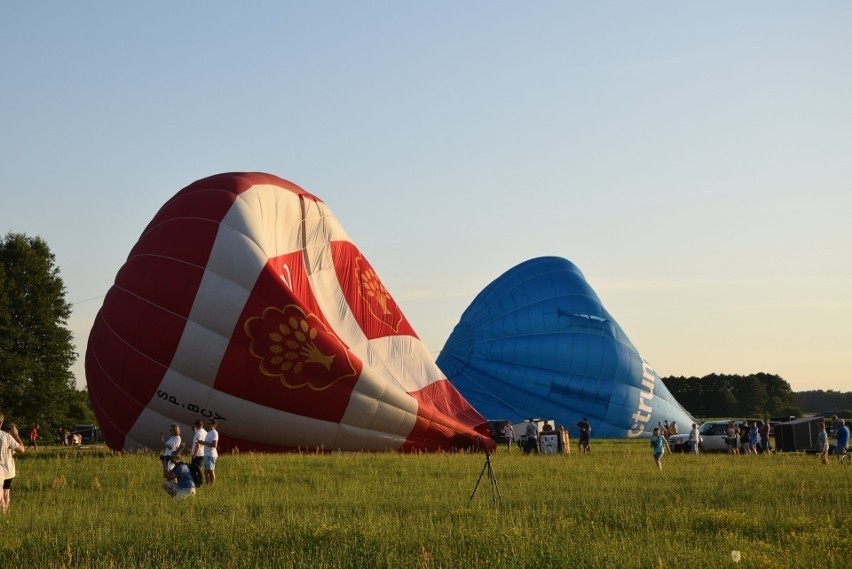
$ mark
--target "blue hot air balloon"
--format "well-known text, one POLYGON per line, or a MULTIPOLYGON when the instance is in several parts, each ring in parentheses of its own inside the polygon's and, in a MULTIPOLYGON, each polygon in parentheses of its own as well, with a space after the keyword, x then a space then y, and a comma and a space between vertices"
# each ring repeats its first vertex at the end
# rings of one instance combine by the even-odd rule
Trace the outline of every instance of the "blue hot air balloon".
POLYGON ((649 436, 658 422, 676 422, 681 432, 686 431, 694 420, 672 396, 652 367, 645 361, 616 321, 607 311, 578 268, 568 260, 556 257, 542 257, 529 260, 514 267, 489 284, 471 303, 448 339, 437 361, 439 367, 473 407, 489 419, 517 422, 529 418, 548 418, 569 428, 587 416, 596 437, 615 438, 649 436))

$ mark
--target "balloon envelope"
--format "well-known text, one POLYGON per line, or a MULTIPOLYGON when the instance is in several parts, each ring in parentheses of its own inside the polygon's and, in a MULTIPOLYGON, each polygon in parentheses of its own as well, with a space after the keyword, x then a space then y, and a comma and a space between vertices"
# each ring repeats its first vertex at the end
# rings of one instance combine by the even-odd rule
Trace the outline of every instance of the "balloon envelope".
POLYGON ((358 250, 327 205, 295 184, 267 174, 236 173, 213 176, 190 184, 167 202, 145 229, 106 296, 90 334, 85 363, 89 394, 106 442, 114 449, 159 448, 161 434, 173 422, 184 426, 184 438, 191 441, 189 427, 198 418, 218 418, 221 448, 285 451, 297 449, 350 450, 443 450, 494 445, 484 433, 484 420, 447 381, 364 256, 358 250))
POLYGON ((552 419, 568 428, 587 416, 595 436, 610 438, 647 436, 659 421, 677 422, 682 433, 694 420, 674 399, 657 374, 641 356, 618 324, 606 310, 577 267, 563 258, 543 257, 527 261, 509 270, 486 287, 465 311, 437 359, 438 365, 470 403, 488 419, 518 421, 528 418, 552 419))

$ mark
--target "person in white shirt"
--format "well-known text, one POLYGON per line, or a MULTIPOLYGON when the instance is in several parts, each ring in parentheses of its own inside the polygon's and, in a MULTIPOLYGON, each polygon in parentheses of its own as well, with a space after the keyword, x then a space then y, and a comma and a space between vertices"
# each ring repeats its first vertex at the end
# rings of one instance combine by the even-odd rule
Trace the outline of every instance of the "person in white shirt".
POLYGON ((166 440, 161 432, 161 441, 163 444, 163 449, 160 457, 164 471, 170 470, 173 466, 170 460, 172 454, 178 453, 182 445, 182 440, 180 434, 180 427, 174 423, 169 426, 170 437, 166 440))
POLYGON ((690 444, 690 448, 691 452, 695 454, 699 454, 699 446, 701 441, 701 437, 699 433, 699 428, 697 424, 693 422, 689 438, 690 444))
POLYGON ((526 437, 525 448, 525 452, 528 453, 538 452, 538 428, 535 422, 530 418, 525 430, 526 437))
POLYGON ((0 424, 2 424, 2 430, 0 430, 0 479, 2 479, 2 500, 0 500, 0 504, 2 504, 2 514, 6 514, 9 510, 11 499, 11 489, 12 483, 16 475, 15 462, 13 456, 14 452, 23 453, 26 449, 20 438, 17 427, 11 422, 4 422, 4 412, 0 409, 0 424))
POLYGON ((204 440, 198 443, 204 447, 204 461, 205 483, 211 486, 215 484, 215 467, 218 454, 218 442, 219 436, 216 428, 219 422, 215 419, 208 419, 207 424, 207 433, 204 440))
POLYGON ((195 421, 193 428, 194 432, 191 453, 191 462, 203 470, 204 456, 204 447, 202 443, 205 439, 208 431, 204 429, 202 420, 199 419, 195 421))
POLYGON ((505 441, 507 445, 507 451, 511 451, 512 444, 514 444, 514 440, 515 434, 513 426, 511 423, 507 422, 503 430, 503 434, 505 441))

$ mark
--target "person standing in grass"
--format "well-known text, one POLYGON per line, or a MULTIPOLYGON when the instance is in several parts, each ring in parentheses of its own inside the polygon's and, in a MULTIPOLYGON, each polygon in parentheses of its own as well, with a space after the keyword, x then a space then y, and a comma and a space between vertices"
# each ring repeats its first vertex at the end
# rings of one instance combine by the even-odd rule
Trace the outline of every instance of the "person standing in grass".
POLYGON ((506 442, 507 446, 507 452, 511 451, 512 444, 514 443, 515 432, 513 426, 510 422, 507 422, 503 429, 503 436, 506 442))
POLYGON ((734 421, 729 421, 727 430, 726 431, 726 443, 728 447, 728 454, 738 454, 738 431, 734 421))
POLYGON ((174 423, 169 426, 170 436, 167 440, 165 439, 161 432, 161 441, 163 444, 163 450, 160 458, 165 471, 171 468, 171 464, 170 459, 173 454, 179 453, 182 443, 179 424, 174 423))
POLYGON ((751 454, 758 454, 759 434, 759 429, 757 425, 757 421, 751 421, 748 432, 748 452, 751 454))
POLYGON ((525 433, 526 437, 524 448, 524 453, 532 453, 538 451, 538 430, 537 426, 532 418, 530 418, 526 427, 525 433))
POLYGON ((760 453, 768 453, 770 449, 769 439, 771 430, 771 424, 768 417, 764 419, 764 420, 759 430, 760 442, 760 453))
POLYGON ((203 428, 203 420, 199 419, 194 422, 193 428, 194 432, 191 453, 191 462, 199 467, 200 470, 204 471, 204 449, 203 442, 205 439, 208 431, 203 428))
POLYGON ((2 479, 2 496, 0 499, 0 505, 2 510, 2 514, 6 514, 10 507, 12 483, 16 475, 15 463, 13 454, 16 452, 21 453, 25 452, 25 447, 20 438, 17 427, 11 422, 5 422, 5 413, 0 409, 0 424, 2 424, 2 429, 0 429, 0 479, 2 479))
POLYGON ((40 428, 38 424, 34 424, 30 431, 29 436, 29 442, 27 446, 28 450, 31 446, 35 450, 37 450, 37 441, 39 437, 39 432, 40 428))
POLYGON ((838 426, 835 431, 836 447, 836 452, 839 460, 847 450, 850 434, 849 428, 846 425, 844 419, 838 419, 838 426))
POLYGON ((699 430, 697 423, 693 423, 690 432, 689 440, 690 442, 690 451, 694 454, 699 455, 701 438, 699 430))
POLYGON ((665 446, 667 446, 666 437, 662 435, 659 427, 655 427, 650 440, 650 445, 652 449, 654 460, 659 470, 662 470, 662 465, 661 461, 664 453, 665 446))
POLYGON ((578 444, 582 454, 590 454, 590 437, 591 427, 586 416, 576 425, 579 430, 579 442, 578 444))
POLYGON ((825 464, 828 464, 829 442, 824 421, 823 422, 818 423, 818 433, 817 446, 819 449, 821 461, 825 464))
POLYGON ((207 433, 204 440, 199 443, 204 447, 204 464, 205 482, 210 486, 214 485, 216 477, 215 472, 216 461, 218 456, 218 443, 219 437, 217 429, 218 423, 217 419, 208 419, 207 424, 207 433))

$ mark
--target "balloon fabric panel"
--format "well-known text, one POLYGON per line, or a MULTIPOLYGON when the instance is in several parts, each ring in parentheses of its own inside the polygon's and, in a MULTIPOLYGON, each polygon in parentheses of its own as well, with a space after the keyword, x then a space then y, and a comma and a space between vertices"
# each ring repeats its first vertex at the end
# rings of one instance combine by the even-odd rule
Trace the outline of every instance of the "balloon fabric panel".
POLYGON ((109 446, 116 449, 159 446, 159 433, 168 421, 188 426, 197 417, 219 418, 222 449, 281 451, 310 448, 322 450, 449 450, 455 448, 493 448, 493 441, 481 434, 485 421, 444 377, 375 272, 322 201, 288 181, 263 173, 233 173, 214 176, 189 184, 165 204, 146 227, 104 301, 90 335, 86 358, 86 374, 93 406, 109 446))
POLYGON ((543 257, 527 261, 511 269, 487 286, 465 311, 437 360, 438 365, 468 401, 481 413, 492 420, 505 419, 515 422, 531 417, 551 419, 570 428, 584 416, 590 417, 596 434, 603 437, 625 437, 648 436, 657 419, 687 423, 693 419, 673 398, 655 372, 644 360, 602 304, 579 270, 567 260, 554 257, 543 257))

